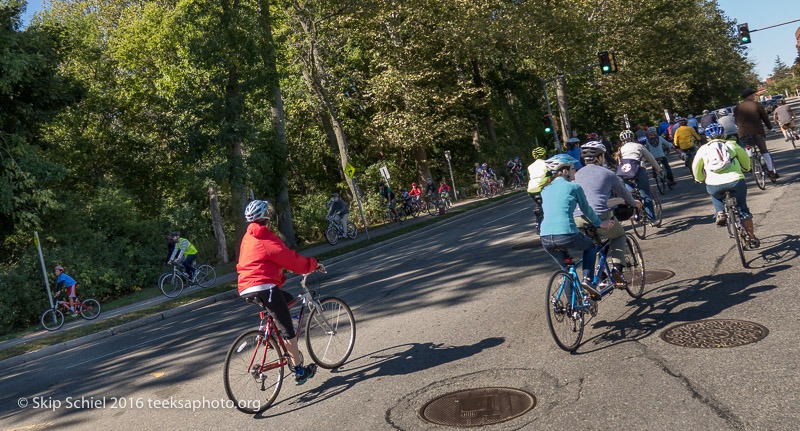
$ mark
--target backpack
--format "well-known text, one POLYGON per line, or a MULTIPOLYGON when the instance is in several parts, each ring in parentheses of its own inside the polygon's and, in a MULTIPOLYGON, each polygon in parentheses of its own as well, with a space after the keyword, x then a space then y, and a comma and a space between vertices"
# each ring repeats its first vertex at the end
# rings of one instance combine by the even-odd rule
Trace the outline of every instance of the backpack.
POLYGON ((641 166, 639 160, 635 159, 622 159, 619 164, 617 168, 616 175, 621 178, 625 180, 630 180, 635 178, 641 166))
POLYGON ((730 167, 732 162, 732 158, 727 145, 723 141, 715 140, 707 144, 707 149, 704 161, 706 169, 712 172, 718 173, 730 167))

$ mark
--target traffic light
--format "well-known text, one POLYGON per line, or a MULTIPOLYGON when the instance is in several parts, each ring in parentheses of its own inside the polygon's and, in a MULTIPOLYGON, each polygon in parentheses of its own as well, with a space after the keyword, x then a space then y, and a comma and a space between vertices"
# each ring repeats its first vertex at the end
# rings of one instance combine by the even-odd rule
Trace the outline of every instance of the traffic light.
POLYGON ((601 69, 601 73, 606 74, 614 73, 618 71, 616 64, 615 58, 614 54, 610 52, 605 51, 603 52, 598 52, 598 56, 601 69))
POLYGON ((551 133, 552 131, 552 124, 550 120, 550 116, 546 114, 546 115, 543 116, 542 120, 544 128, 545 133, 551 133))
POLYGON ((738 25, 739 45, 748 44, 751 42, 750 32, 749 27, 747 23, 743 23, 738 25))

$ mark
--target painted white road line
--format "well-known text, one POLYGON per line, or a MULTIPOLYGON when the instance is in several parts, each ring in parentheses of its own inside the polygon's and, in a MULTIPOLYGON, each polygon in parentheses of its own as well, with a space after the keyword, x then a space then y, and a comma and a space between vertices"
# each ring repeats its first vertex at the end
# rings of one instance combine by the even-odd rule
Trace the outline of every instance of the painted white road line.
POLYGON ((496 219, 495 219, 483 224, 483 226, 485 226, 489 224, 492 224, 498 221, 506 218, 518 213, 522 211, 529 210, 529 208, 523 208, 521 209, 516 211, 505 215, 496 219))

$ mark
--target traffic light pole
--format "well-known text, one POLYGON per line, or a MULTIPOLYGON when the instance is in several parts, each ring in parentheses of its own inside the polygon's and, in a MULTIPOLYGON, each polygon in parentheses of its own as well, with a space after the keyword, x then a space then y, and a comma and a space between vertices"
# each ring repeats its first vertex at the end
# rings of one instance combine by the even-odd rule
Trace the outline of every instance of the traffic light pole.
POLYGON ((797 19, 789 21, 778 24, 772 25, 765 27, 750 30, 751 33, 757 31, 759 31, 779 26, 800 21, 800 19, 797 19))
MULTIPOLYGON (((559 80, 563 83, 563 79, 568 76, 585 70, 600 66, 599 62, 581 68, 574 71, 556 76, 547 80, 540 78, 545 98, 547 108, 548 116, 550 120, 554 138, 556 151, 561 151, 561 147, 549 100, 548 93, 546 86, 547 82, 553 82, 559 80)), ((564 95, 563 104, 561 98, 558 98, 560 107, 563 111, 561 117, 564 124, 564 133, 567 138, 570 132, 568 122, 568 115, 565 96, 564 95)))

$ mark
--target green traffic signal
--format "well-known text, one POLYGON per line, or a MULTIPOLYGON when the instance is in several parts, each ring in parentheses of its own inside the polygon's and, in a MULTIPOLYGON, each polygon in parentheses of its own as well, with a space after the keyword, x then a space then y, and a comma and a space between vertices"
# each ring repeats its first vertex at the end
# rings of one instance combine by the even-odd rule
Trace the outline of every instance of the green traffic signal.
POLYGON ((550 133, 552 130, 550 126, 546 126, 544 130, 546 133, 550 133))
POLYGON ((751 43, 750 32, 749 27, 747 23, 737 25, 739 40, 739 45, 751 43))

